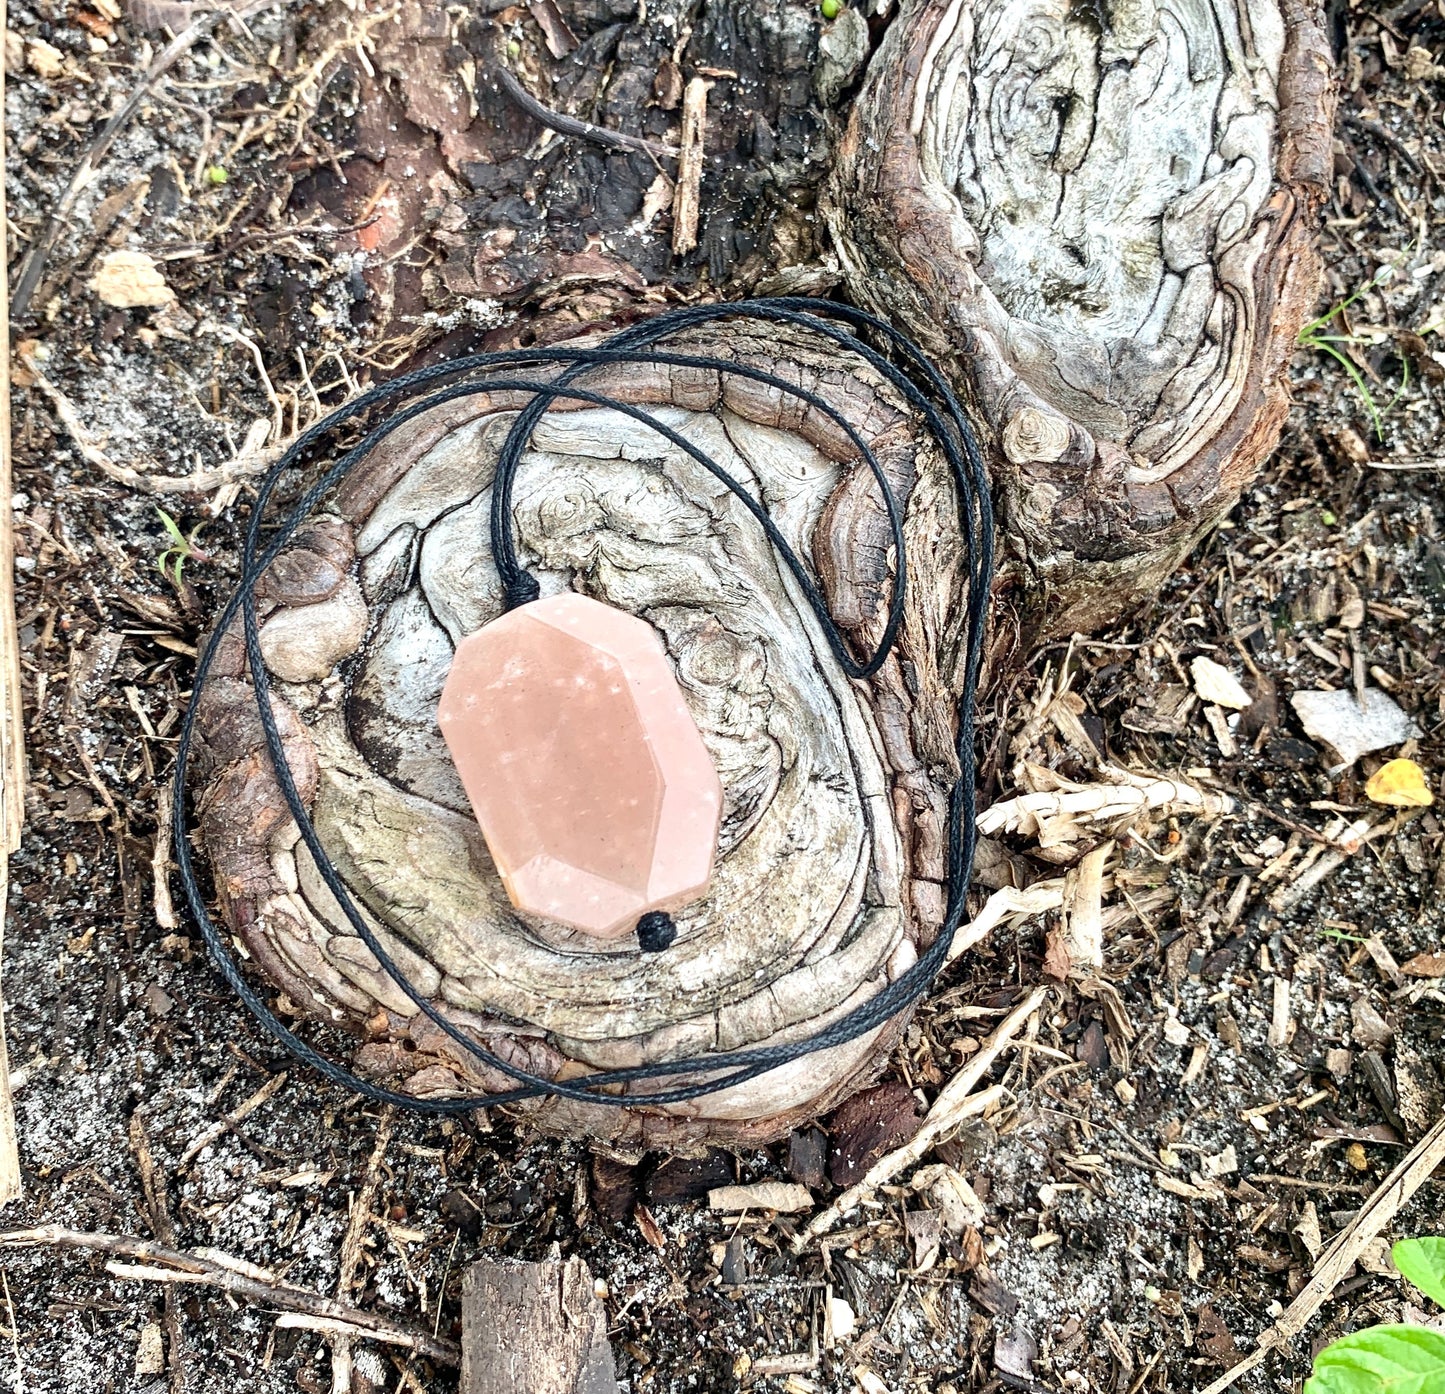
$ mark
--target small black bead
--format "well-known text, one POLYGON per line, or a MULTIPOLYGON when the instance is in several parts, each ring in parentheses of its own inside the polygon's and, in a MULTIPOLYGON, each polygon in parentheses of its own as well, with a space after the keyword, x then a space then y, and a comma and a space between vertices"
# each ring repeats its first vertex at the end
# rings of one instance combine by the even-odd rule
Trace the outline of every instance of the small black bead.
POLYGON ((640 949, 646 953, 660 952, 671 946, 677 936, 677 927, 671 916, 665 912, 653 911, 642 916, 638 921, 637 930, 640 949))

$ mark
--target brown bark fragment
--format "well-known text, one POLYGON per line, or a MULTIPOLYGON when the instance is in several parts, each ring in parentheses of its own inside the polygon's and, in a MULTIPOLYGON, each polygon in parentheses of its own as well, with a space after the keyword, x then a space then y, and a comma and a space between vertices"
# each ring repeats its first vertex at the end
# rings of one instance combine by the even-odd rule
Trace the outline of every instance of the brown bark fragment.
POLYGON ((607 1336, 606 1311, 593 1292, 593 1277, 582 1259, 554 1257, 538 1263, 483 1260, 471 1265, 464 1278, 462 1304, 463 1350, 460 1392, 467 1394, 617 1394, 615 1368, 607 1336))

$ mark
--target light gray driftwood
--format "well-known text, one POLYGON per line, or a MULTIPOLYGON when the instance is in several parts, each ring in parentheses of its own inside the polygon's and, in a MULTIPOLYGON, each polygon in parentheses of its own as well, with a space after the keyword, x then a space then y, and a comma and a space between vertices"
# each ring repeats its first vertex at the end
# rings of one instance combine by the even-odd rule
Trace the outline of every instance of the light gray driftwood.
MULTIPOLYGON (((685 454, 618 412, 561 409, 542 423, 518 477, 514 507, 523 553, 547 593, 571 586, 647 618, 659 631, 724 782, 726 802, 717 871, 709 895, 678 914, 679 938, 665 953, 643 954, 633 939, 605 946, 511 910, 436 727, 435 708, 455 643, 499 613, 500 595, 486 537, 492 465, 518 402, 493 392, 442 407, 391 436, 263 582, 261 643, 300 788, 335 865, 384 942, 422 992, 497 1054, 551 1077, 796 1039, 865 1001, 914 962, 942 918, 946 795, 952 780, 962 564, 956 497, 946 465, 884 383, 811 337, 732 328, 695 334, 690 347, 790 374, 834 404, 873 445, 907 507, 910 561, 907 619, 897 652, 871 682, 849 682, 823 639, 814 616, 745 507, 685 454)), ((296 1009, 349 1027, 365 1038, 357 1063, 374 1076, 422 1095, 508 1086, 498 1071, 473 1068, 388 978, 342 918, 284 808, 267 763, 237 634, 229 634, 203 709, 196 809, 226 916, 255 962, 296 1009)), ((653 408, 759 495, 798 553, 815 567, 836 614, 861 650, 879 632, 893 563, 875 482, 835 423, 740 378, 662 367, 630 370, 598 384, 653 408)), ((698 1102, 648 1112, 549 1102, 531 1111, 541 1126, 637 1146, 763 1140, 830 1106, 875 1071, 902 1023, 898 1019, 867 1035, 698 1102)))
POLYGON ((1004 586, 1029 639, 1091 627, 1150 593, 1200 534, 1226 512, 1275 442, 1287 405, 1282 372, 1319 291, 1314 227, 1331 168, 1330 57, 1316 0, 903 0, 853 105, 833 173, 828 215, 853 297, 905 327, 951 367, 998 443, 993 460, 1010 551, 1004 586))
POLYGON ((462 1298, 463 1354, 459 1394, 616 1394, 617 1386, 604 1306, 594 1293, 594 1280, 585 1262, 575 1257, 564 1260, 555 1256, 540 1262, 480 1260, 465 1273, 462 1298))

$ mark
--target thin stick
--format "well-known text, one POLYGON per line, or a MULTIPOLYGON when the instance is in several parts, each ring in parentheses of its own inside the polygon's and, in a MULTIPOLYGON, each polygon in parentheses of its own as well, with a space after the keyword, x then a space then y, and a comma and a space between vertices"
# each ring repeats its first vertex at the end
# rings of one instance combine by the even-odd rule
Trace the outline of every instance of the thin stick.
MULTIPOLYGON (((3 926, 8 894, 8 856, 18 849, 24 815, 24 788, 25 778, 18 638, 16 630, 13 531, 9 357, 9 316, 5 286, 0 284, 0 407, 0 953, 3 953, 3 926)), ((22 1191, 16 1131, 2 1013, 0 1016, 0 1207, 19 1198, 22 1191)), ((0 229, 7 225, 4 177, 4 136, 0 133, 0 229)), ((4 102, 4 75, 0 72, 0 108, 4 102)), ((6 18, 6 0, 0 0, 0 23, 6 18)))
POLYGON ((106 1265, 117 1276, 139 1280, 212 1286, 234 1297, 285 1310, 295 1311, 356 1326, 370 1339, 405 1346, 443 1366, 455 1368, 460 1364, 460 1350, 456 1343, 414 1328, 380 1313, 370 1312, 302 1288, 279 1282, 264 1282, 193 1252, 176 1251, 154 1243, 123 1236, 72 1230, 54 1224, 26 1230, 0 1232, 0 1247, 56 1246, 97 1252, 133 1261, 106 1265))
POLYGON ((833 1228, 846 1214, 858 1206, 866 1196, 920 1160, 932 1146, 963 1119, 978 1111, 986 1093, 993 1102, 1003 1097, 999 1087, 975 1096, 971 1091, 1045 999, 1047 988, 1037 987, 1009 1014, 962 1070, 940 1092, 912 1141, 887 1154, 872 1166, 861 1181, 844 1192, 806 1227, 793 1241, 794 1252, 800 1251, 809 1241, 833 1228))
MULTIPOLYGON (((174 1248, 176 1236, 166 1197, 165 1180, 158 1173, 150 1147, 142 1112, 139 1108, 130 1116, 129 1139, 136 1159, 152 1230, 159 1242, 174 1248)), ((168 1288, 165 1294, 165 1323, 169 1356, 170 1385, 175 1394, 185 1394, 185 1359, 180 1307, 176 1293, 168 1288)))
POLYGON ((251 1096, 233 1111, 209 1126, 188 1145, 177 1165, 178 1170, 183 1170, 207 1147, 226 1133, 239 1125, 248 1116, 272 1097, 286 1084, 287 1074, 283 1072, 272 1077, 251 1096))
POLYGON ((606 147, 624 151, 646 153, 658 159, 676 159, 679 153, 676 149, 647 139, 606 128, 558 112, 542 104, 505 65, 497 61, 490 69, 502 91, 523 111, 544 126, 561 135, 583 139, 606 147))
MULTIPOLYGON (((368 1161, 364 1180, 355 1197, 340 1251, 337 1297, 345 1300, 354 1286, 367 1230, 372 1219, 372 1208, 380 1185, 381 1169, 393 1129, 394 1109, 388 1105, 381 1116, 373 1149, 368 1161)), ((333 1394, 350 1394, 354 1366, 352 1337, 357 1334, 354 1328, 343 1326, 328 1333, 327 1338, 331 1346, 333 1394)), ((294 1319, 314 1323, 317 1318, 305 1317, 294 1319)))
POLYGON ((1204 1390, 1201 1394, 1221 1394, 1242 1376, 1262 1364, 1270 1352, 1301 1334, 1364 1250, 1381 1233, 1399 1211, 1445 1159, 1445 1117, 1441 1118, 1397 1167, 1323 1253, 1315 1267, 1312 1278, 1278 1320, 1261 1335, 1256 1350, 1204 1390))
POLYGON ((694 77, 687 85, 682 104, 681 149, 672 211, 674 224, 672 248, 675 255, 685 255, 697 247, 697 235, 700 212, 700 184, 703 167, 707 96, 710 85, 701 77, 694 77))

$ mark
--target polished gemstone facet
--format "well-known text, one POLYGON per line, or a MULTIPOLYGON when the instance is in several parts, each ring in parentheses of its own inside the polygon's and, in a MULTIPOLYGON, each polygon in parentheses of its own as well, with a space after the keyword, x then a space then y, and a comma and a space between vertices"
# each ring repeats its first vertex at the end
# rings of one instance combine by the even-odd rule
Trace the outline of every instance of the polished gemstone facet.
POLYGON ((634 616, 574 593, 563 593, 512 610, 459 643, 439 703, 438 721, 509 897, 518 908, 608 939, 627 934, 646 911, 676 908, 704 893, 711 876, 722 805, 720 781, 654 629, 634 616))

